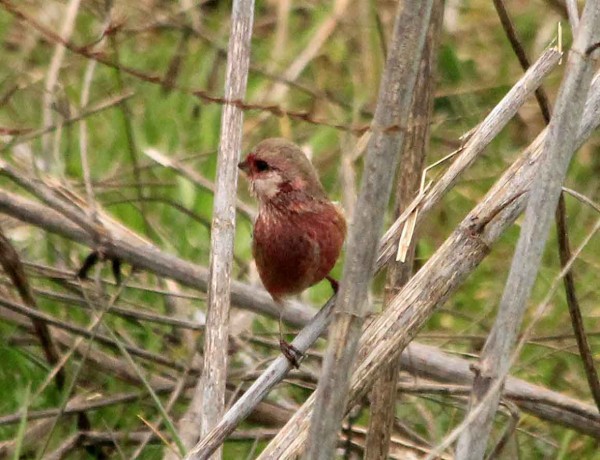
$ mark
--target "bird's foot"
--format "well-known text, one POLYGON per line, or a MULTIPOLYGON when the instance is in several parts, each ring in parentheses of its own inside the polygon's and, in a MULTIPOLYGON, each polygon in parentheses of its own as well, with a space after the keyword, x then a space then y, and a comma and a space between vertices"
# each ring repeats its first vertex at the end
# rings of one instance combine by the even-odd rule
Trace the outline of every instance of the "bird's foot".
POLYGON ((294 346, 281 338, 279 342, 281 352, 287 359, 294 368, 299 369, 300 364, 304 357, 304 354, 294 346))
POLYGON ((112 269, 113 275, 117 284, 120 285, 122 280, 121 273, 121 263, 120 259, 113 257, 108 257, 105 255, 103 250, 95 250, 88 255, 80 268, 77 272, 76 277, 81 280, 84 280, 88 278, 88 273, 98 262, 106 260, 107 258, 111 261, 112 265, 112 269))
POLYGON ((327 275, 326 278, 329 282, 335 295, 336 293, 337 295, 339 288, 339 282, 331 276, 327 275))

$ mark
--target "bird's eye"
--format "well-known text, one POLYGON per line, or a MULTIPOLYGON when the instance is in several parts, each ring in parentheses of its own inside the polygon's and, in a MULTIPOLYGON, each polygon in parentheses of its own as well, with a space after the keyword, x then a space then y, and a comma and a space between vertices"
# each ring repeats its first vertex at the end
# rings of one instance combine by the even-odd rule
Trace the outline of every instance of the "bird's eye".
POLYGON ((259 172, 263 172, 268 170, 269 169, 269 165, 263 160, 256 160, 255 163, 256 170, 259 172))

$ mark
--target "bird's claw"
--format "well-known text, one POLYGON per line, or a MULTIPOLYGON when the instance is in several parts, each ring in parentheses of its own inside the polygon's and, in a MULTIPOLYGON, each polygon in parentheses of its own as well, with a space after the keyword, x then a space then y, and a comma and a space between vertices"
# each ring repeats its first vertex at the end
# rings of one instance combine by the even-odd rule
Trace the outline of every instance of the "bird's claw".
POLYGON ((337 294, 339 289, 339 282, 331 276, 327 275, 326 278, 329 282, 333 291, 334 291, 334 294, 337 294))
MULTIPOLYGON (((98 262, 106 260, 107 256, 105 255, 104 251, 100 250, 95 250, 88 255, 84 261, 84 262, 76 274, 76 277, 81 280, 87 279, 88 273, 98 262)), ((107 257, 111 261, 112 271, 117 285, 121 285, 121 263, 120 259, 113 257, 107 257)))
POLYGON ((300 364, 304 357, 304 354, 294 346, 284 340, 280 339, 279 343, 281 352, 287 359, 294 368, 299 369, 300 364))

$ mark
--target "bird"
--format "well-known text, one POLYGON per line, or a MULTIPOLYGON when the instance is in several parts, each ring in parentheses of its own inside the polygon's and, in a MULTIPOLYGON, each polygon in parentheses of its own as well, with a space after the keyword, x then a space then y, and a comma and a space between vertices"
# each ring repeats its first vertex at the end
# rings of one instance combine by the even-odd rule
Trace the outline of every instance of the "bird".
POLYGON ((281 351, 293 366, 297 368, 303 355, 298 349, 283 339, 282 326, 282 309, 285 298, 298 294, 326 278, 336 293, 338 289, 338 282, 329 274, 339 257, 347 233, 347 224, 342 208, 329 199, 320 181, 316 170, 299 146, 284 138, 269 138, 258 143, 238 165, 249 181, 251 194, 257 199, 259 209, 253 228, 252 252, 261 281, 275 303, 280 306, 279 325, 279 343, 281 351))

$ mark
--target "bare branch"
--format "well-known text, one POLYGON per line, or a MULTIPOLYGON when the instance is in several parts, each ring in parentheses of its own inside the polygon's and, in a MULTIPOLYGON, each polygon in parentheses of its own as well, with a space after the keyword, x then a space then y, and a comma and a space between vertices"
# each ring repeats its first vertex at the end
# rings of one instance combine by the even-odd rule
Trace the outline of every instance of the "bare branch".
MULTIPOLYGON (((400 214, 418 193, 424 166, 429 139, 429 128, 433 107, 433 93, 438 47, 444 8, 443 2, 436 0, 433 4, 432 10, 412 103, 409 125, 402 160, 402 165, 397 174, 397 213, 400 214)), ((371 414, 367 431, 365 459, 387 459, 396 406, 396 390, 400 367, 400 360, 396 360, 381 372, 380 378, 376 381, 370 394, 370 406, 371 414)), ((393 297, 412 276, 416 238, 413 234, 405 262, 391 261, 388 267, 384 305, 393 297)))
MULTIPOLYGON (((238 172, 237 164, 239 160, 242 142, 243 111, 233 104, 226 104, 223 109, 211 234, 210 267, 208 285, 208 310, 204 337, 203 370, 190 405, 180 424, 181 434, 186 448, 193 446, 199 437, 209 432, 217 423, 224 409, 229 335, 229 322, 231 278, 235 229, 235 212, 238 172)), ((243 100, 246 92, 254 9, 254 0, 234 0, 233 5, 225 87, 225 99, 230 100, 243 100)), ((212 458, 217 459, 221 458, 223 452, 217 451, 212 458)))
MULTIPOLYGON (((586 376, 592 395, 600 411, 600 383, 595 365, 592 351, 586 335, 580 305, 576 294, 573 270, 566 271, 563 281, 565 288, 567 303, 575 336, 586 376)), ((566 216, 566 207, 563 194, 561 192, 556 213, 556 224, 559 243, 559 254, 561 265, 564 269, 571 257, 571 251, 567 229, 566 216)))

